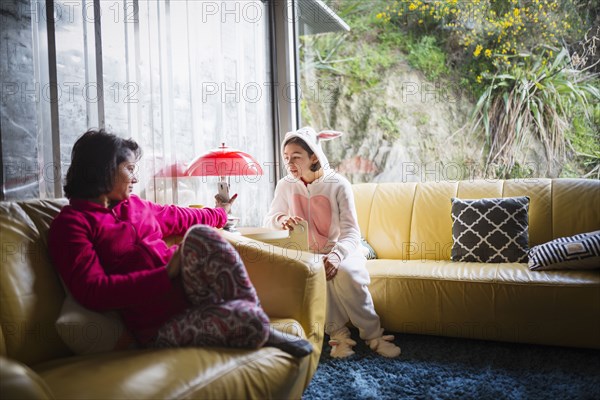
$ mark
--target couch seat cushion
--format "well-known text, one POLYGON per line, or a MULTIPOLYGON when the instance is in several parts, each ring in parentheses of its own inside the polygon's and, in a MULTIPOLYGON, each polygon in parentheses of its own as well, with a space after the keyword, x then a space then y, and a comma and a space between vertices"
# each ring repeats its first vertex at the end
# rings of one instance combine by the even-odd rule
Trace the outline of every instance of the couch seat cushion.
POLYGON ((389 331, 545 344, 566 343, 571 346, 600 348, 600 319, 590 320, 591 316, 600 315, 600 270, 576 271, 530 271, 526 263, 504 263, 500 264, 421 260, 367 260, 367 266, 371 279, 370 292, 384 328, 389 331), (556 329, 557 324, 564 328, 556 329))
MULTIPOLYGON (((275 348, 265 347, 258 351, 224 348, 147 349, 105 353, 67 358, 42 364, 34 368, 41 376, 57 398, 64 399, 112 399, 117 398, 132 399, 205 398, 285 398, 292 387, 298 386, 298 376, 305 376, 309 358, 297 359, 275 348)), ((279 320, 274 325, 288 326, 289 322, 279 320)))

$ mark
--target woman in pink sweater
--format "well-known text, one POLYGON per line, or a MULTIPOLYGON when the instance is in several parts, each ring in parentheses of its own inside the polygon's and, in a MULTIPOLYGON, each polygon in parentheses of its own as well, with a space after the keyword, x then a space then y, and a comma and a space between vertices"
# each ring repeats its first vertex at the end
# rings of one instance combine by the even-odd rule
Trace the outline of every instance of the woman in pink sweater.
POLYGON ((311 344, 303 339, 286 337, 278 331, 269 328, 269 319, 261 307, 244 265, 234 248, 213 229, 224 226, 233 201, 224 202, 217 196, 216 208, 196 209, 151 203, 132 194, 133 185, 138 182, 134 172, 142 151, 136 143, 102 131, 90 130, 77 140, 72 151, 72 161, 66 176, 65 193, 71 202, 63 208, 50 227, 49 238, 50 255, 66 286, 76 300, 85 307, 98 311, 117 310, 140 345, 152 347, 221 346, 256 348, 266 345, 275 346, 296 356, 305 356, 313 350, 311 344), (172 235, 186 235, 181 245, 168 247, 163 239, 172 235))

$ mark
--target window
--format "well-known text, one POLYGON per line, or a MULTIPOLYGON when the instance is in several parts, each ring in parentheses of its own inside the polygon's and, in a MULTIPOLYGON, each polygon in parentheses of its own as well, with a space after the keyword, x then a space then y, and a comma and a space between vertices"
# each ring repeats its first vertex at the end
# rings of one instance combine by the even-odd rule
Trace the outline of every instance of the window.
POLYGON ((133 137, 142 147, 144 155, 139 165, 137 193, 147 199, 162 203, 213 205, 217 179, 212 177, 191 177, 171 176, 172 166, 184 166, 200 154, 218 147, 222 142, 251 154, 262 164, 265 174, 261 179, 240 177, 232 180, 233 190, 240 194, 236 208, 243 211, 242 225, 259 225, 272 199, 274 184, 274 142, 272 100, 271 55, 269 37, 270 20, 268 3, 260 1, 226 1, 58 0, 53 2, 53 19, 47 19, 48 8, 44 0, 32 0, 31 5, 18 2, 1 2, 3 23, 7 28, 7 48, 14 49, 11 60, 2 64, 2 75, 9 77, 2 94, 2 135, 3 193, 5 199, 62 197, 60 176, 66 173, 74 140, 90 127, 102 127, 122 137, 133 137), (53 73, 56 80, 57 102, 50 101, 53 73), (16 64, 18 59, 30 61, 22 65, 16 64))
MULTIPOLYGON (((345 39, 345 33, 349 31, 350 27, 335 11, 319 0, 299 1, 297 8, 299 16, 298 21, 298 50, 301 100, 300 105, 300 126, 311 125, 318 131, 322 129, 341 129, 337 124, 333 110, 335 105, 335 97, 339 95, 339 82, 328 78, 324 78, 320 70, 331 69, 335 62, 341 61, 336 52, 345 39)), ((347 137, 322 144, 332 166, 344 174, 352 181, 356 181, 355 177, 344 167, 348 162, 352 162, 356 156, 351 148, 341 150, 340 146, 347 141, 347 137)))

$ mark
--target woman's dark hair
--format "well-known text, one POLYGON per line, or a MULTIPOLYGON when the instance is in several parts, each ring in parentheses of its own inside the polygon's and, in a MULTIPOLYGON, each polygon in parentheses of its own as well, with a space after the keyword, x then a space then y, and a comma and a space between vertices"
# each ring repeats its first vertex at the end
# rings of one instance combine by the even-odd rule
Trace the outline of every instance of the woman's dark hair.
POLYGON ((104 129, 96 130, 91 129, 84 133, 75 143, 72 150, 71 163, 66 176, 66 183, 64 187, 66 198, 94 198, 110 192, 114 185, 118 165, 129 158, 129 152, 133 153, 136 162, 141 158, 141 149, 136 142, 130 139, 120 138, 113 134, 107 133, 104 129))
MULTIPOLYGON (((284 143, 284 147, 290 144, 295 144, 301 146, 308 154, 310 158, 314 153, 308 145, 304 140, 296 136, 288 140, 284 143)), ((319 161, 317 157, 317 162, 311 165, 310 169, 313 173, 314 172, 318 171, 321 167, 320 161, 319 161)))

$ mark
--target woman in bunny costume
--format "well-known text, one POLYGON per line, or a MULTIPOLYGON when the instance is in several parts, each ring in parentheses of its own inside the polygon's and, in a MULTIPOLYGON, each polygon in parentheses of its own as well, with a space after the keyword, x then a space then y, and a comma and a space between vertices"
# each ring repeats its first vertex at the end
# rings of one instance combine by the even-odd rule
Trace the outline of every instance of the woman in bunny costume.
POLYGON ((350 333, 346 325, 349 321, 359 329, 360 337, 375 351, 384 357, 397 357, 401 350, 393 342, 394 336, 383 334, 379 318, 375 311, 368 287, 370 278, 365 265, 366 260, 360 248, 360 235, 351 185, 348 180, 331 169, 320 145, 320 140, 329 140, 341 136, 341 131, 323 131, 318 134, 309 126, 296 131, 287 133, 280 149, 289 174, 278 182, 274 197, 264 223, 267 227, 293 230, 295 225, 301 221, 308 221, 308 237, 311 250, 323 256, 327 282, 327 311, 325 331, 330 337, 331 357, 342 358, 355 354, 352 348, 357 343, 350 338, 350 333))

